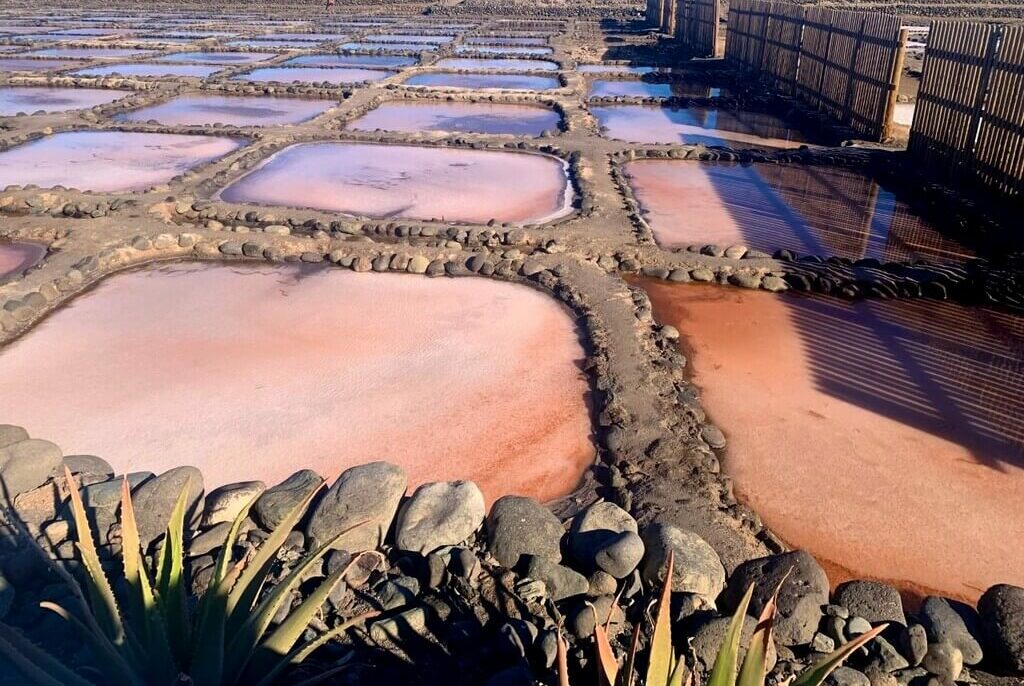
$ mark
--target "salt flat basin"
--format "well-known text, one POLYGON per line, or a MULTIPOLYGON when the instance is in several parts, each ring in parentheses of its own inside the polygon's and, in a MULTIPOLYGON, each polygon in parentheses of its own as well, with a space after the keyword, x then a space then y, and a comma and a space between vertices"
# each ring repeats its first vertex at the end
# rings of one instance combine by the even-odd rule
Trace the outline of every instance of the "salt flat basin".
POLYGON ((850 577, 885 579, 914 594, 933 592, 973 602, 992 583, 1024 584, 1024 547, 1007 543, 1024 539, 1024 427, 1019 420, 1024 414, 1024 321, 1022 317, 931 300, 845 301, 696 286, 647 282, 657 319, 678 327, 691 350, 691 366, 708 414, 725 432, 729 442, 724 467, 735 481, 737 495, 790 545, 806 549, 827 562, 833 584, 850 577))
POLYGON ((577 71, 584 73, 618 73, 642 75, 653 73, 657 71, 656 67, 646 66, 639 66, 612 64, 582 64, 577 66, 577 71))
POLYGON ((35 87, 0 87, 0 116, 9 116, 22 112, 30 114, 41 110, 45 112, 58 112, 89 108, 113 102, 129 94, 130 91, 84 88, 35 87))
POLYGON ((452 41, 455 37, 448 35, 422 34, 407 34, 394 33, 390 34, 381 34, 365 36, 363 40, 370 42, 414 43, 444 44, 452 41))
POLYGON ((141 49, 119 48, 48 48, 25 53, 21 57, 36 57, 70 59, 122 58, 131 57, 142 57, 157 51, 141 49))
POLYGON ((590 110, 603 128, 603 134, 610 138, 635 143, 650 143, 773 148, 796 148, 809 142, 800 130, 776 115, 742 111, 729 111, 712 108, 679 108, 639 105, 620 105, 622 106, 591 107, 590 110))
POLYGON ((336 103, 332 101, 268 96, 217 96, 191 95, 176 98, 164 103, 117 115, 115 119, 119 121, 143 121, 154 120, 167 125, 200 125, 218 123, 235 126, 267 126, 299 123, 313 118, 333 107, 336 103))
POLYGON ((47 254, 47 246, 27 241, 11 241, 0 238, 0 281, 21 273, 38 263, 47 254))
POLYGON ((158 58, 153 61, 160 62, 191 63, 222 64, 249 64, 268 60, 273 58, 276 54, 268 53, 226 52, 188 52, 168 55, 158 58))
POLYGON ((641 81, 619 80, 597 80, 590 84, 589 97, 618 97, 659 98, 664 99, 672 97, 685 98, 706 98, 719 97, 729 94, 727 90, 721 88, 693 82, 654 83, 641 81))
POLYGON ((313 55, 302 55, 283 62, 284 66, 321 67, 354 67, 377 68, 393 68, 411 66, 415 65, 418 61, 416 57, 394 55, 324 54, 317 54, 313 55))
POLYGON ((252 48, 260 49, 283 48, 308 48, 314 45, 306 41, 286 40, 265 40, 249 39, 247 40, 233 41, 227 44, 229 47, 252 48))
POLYGON ((431 43, 395 43, 373 42, 351 42, 340 45, 340 49, 347 50, 358 50, 381 51, 385 52, 392 51, 414 51, 419 52, 436 50, 439 45, 431 43))
POLYGON ((354 68, 287 67, 267 67, 255 69, 235 77, 233 80, 242 80, 255 82, 314 83, 346 84, 377 81, 393 76, 395 72, 374 69, 354 68))
POLYGON ((495 45, 474 44, 456 46, 455 51, 456 54, 486 54, 520 56, 545 56, 553 53, 553 49, 549 47, 531 46, 495 45))
POLYGON ((974 254, 969 248, 943 234, 938 227, 912 209, 904 199, 865 173, 833 167, 786 164, 697 163, 678 160, 638 160, 624 165, 627 177, 659 245, 669 248, 708 243, 724 246, 741 244, 770 253, 784 248, 802 255, 837 256, 853 259, 874 258, 883 262, 925 259, 930 261, 959 262, 974 254))
POLYGON ((560 66, 556 63, 548 60, 520 59, 503 59, 499 58, 491 59, 469 58, 445 58, 437 61, 435 67, 449 69, 484 70, 525 71, 555 71, 560 66))
POLYGON ((75 131, 55 134, 0 152, 0 186, 35 184, 43 188, 59 185, 97 192, 114 192, 140 190, 165 183, 185 171, 228 154, 244 144, 241 139, 214 136, 110 131, 75 131))
POLYGON ((555 111, 546 108, 524 105, 477 103, 425 103, 396 101, 385 103, 350 123, 348 128, 365 131, 380 130, 410 132, 427 131, 464 132, 495 134, 506 134, 526 136, 539 136, 543 133, 557 128, 561 118, 555 111))
POLYGON ((76 62, 67 60, 45 59, 23 59, 15 57, 0 58, 0 72, 36 72, 47 71, 66 68, 75 65, 76 62))
POLYGON ((262 265, 175 264, 112 276, 0 352, 0 417, 56 442, 68 453, 100 454, 120 472, 143 470, 159 472, 185 463, 201 467, 207 489, 229 482, 256 479, 275 484, 299 468, 310 468, 333 480, 345 467, 376 460, 390 460, 406 468, 412 486, 428 480, 471 479, 480 484, 489 501, 510 492, 548 500, 571 491, 594 456, 586 397, 589 387, 578 367, 584 356, 573 321, 558 303, 526 287, 486 280, 429 279, 413 275, 359 274, 345 270, 262 265))
POLYGON ((75 71, 73 75, 99 77, 113 75, 156 78, 170 76, 204 78, 222 70, 222 66, 191 64, 163 64, 152 62, 154 63, 132 63, 108 65, 86 68, 75 71))
POLYGON ((489 36, 474 36, 466 37, 463 42, 466 44, 483 44, 487 45, 492 44, 523 45, 527 45, 542 46, 547 44, 547 39, 542 37, 525 37, 503 36, 489 36))
POLYGON ((474 89, 533 90, 539 91, 560 88, 560 82, 555 78, 544 76, 500 74, 424 73, 415 75, 405 81, 403 85, 441 88, 474 89))
POLYGON ((343 34, 329 33, 309 33, 279 32, 253 37, 268 40, 286 40, 312 42, 339 41, 348 39, 348 36, 343 34))
POLYGON ((563 216, 571 211, 571 191, 564 162, 545 155, 435 147, 326 142, 297 144, 283 149, 222 191, 221 197, 229 202, 312 208, 368 217, 432 219, 483 224, 492 219, 502 222, 535 223, 563 216))

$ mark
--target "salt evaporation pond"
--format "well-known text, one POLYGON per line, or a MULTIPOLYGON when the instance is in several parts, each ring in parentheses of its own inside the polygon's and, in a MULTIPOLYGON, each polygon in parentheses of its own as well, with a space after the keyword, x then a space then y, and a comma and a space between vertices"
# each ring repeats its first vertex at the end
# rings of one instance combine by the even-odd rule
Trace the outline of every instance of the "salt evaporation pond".
POLYGON ((1024 540, 1021 495, 1024 483, 1024 317, 932 300, 848 301, 646 281, 658 320, 678 327, 688 345, 695 382, 702 388, 702 404, 729 440, 724 467, 733 478, 738 496, 790 545, 807 550, 826 562, 833 583, 853 577, 888 580, 912 594, 935 593, 974 602, 993 583, 1024 585, 1024 547, 1011 542, 1024 540))
POLYGON ((48 48, 25 53, 21 57, 36 57, 70 59, 122 58, 133 57, 143 57, 156 51, 141 49, 115 48, 48 48))
POLYGON ((145 269, 110 277, 0 352, 0 416, 60 445, 65 452, 101 455, 120 472, 143 470, 158 472, 186 463, 201 467, 207 489, 233 481, 260 479, 272 485, 300 468, 310 468, 332 480, 346 467, 377 460, 390 460, 407 470, 411 487, 426 481, 471 479, 480 485, 489 501, 509 492, 549 500, 571 491, 594 457, 587 401, 588 383, 578 367, 585 357, 573 321, 558 303, 527 287, 485 280, 428 279, 413 275, 359 274, 345 270, 259 265, 178 264, 145 269))
POLYGON ((256 69, 236 77, 232 80, 242 80, 256 82, 313 83, 346 84, 377 81, 393 76, 395 72, 371 69, 353 68, 286 67, 267 67, 256 69))
POLYGON ((415 51, 417 52, 437 50, 438 45, 427 43, 409 43, 355 42, 341 44, 340 49, 347 50, 364 50, 388 52, 403 51, 415 51))
POLYGON ((98 77, 113 75, 156 78, 170 76, 204 78, 222 70, 221 66, 190 64, 127 63, 86 68, 75 71, 73 75, 98 77))
POLYGON ((218 123, 235 126, 267 126, 299 123, 313 118, 333 107, 336 103, 332 101, 266 96, 216 96, 193 95, 179 97, 164 103, 117 115, 115 120, 143 122, 154 120, 166 125, 200 125, 218 123))
POLYGON ((484 70, 529 71, 554 71, 558 69, 558 63, 546 60, 520 59, 503 59, 499 58, 491 59, 469 58, 446 58, 438 61, 434 66, 447 69, 484 70))
POLYGON ((280 33, 272 33, 254 37, 265 40, 283 40, 313 42, 338 41, 349 39, 347 35, 331 33, 304 33, 282 32, 280 33))
POLYGON ((533 46, 542 46, 547 44, 547 39, 542 37, 523 37, 501 36, 471 36, 464 39, 464 44, 483 44, 487 45, 492 44, 522 45, 533 46))
POLYGON ((448 221, 484 223, 493 219, 500 222, 535 223, 565 215, 571 211, 571 192, 565 163, 557 158, 536 154, 435 147, 328 142, 296 144, 286 148, 268 158, 261 165, 227 187, 220 195, 225 201, 317 209, 378 218, 442 219, 448 221))
POLYGON ((0 281, 23 272, 38 263, 47 253, 47 247, 41 244, 24 241, 11 241, 0 239, 0 281))
POLYGON ((44 188, 60 185, 89 191, 112 192, 139 190, 167 182, 185 171, 228 154, 244 144, 240 139, 213 136, 111 131, 75 131, 55 134, 0 152, 0 186, 34 184, 44 188))
POLYGON ((364 67, 391 68, 417 65, 418 60, 414 57, 393 55, 361 55, 318 54, 314 55, 304 55, 293 58, 284 62, 284 66, 327 67, 364 67))
POLYGON ((784 248, 802 255, 835 256, 853 259, 874 258, 883 262, 925 259, 932 261, 961 261, 973 253, 913 210, 901 197, 865 173, 840 168, 794 164, 743 164, 726 162, 690 162, 678 160, 637 160, 624 166, 631 187, 660 246, 667 248, 684 247, 693 244, 744 245, 770 253, 784 248))
POLYGON ((672 97, 683 98, 705 98, 720 97, 728 94, 724 89, 693 82, 654 83, 642 81, 624 80, 595 80, 590 87, 589 96, 597 98, 604 97, 623 97, 667 99, 672 97))
POLYGON ((607 137, 632 143, 653 144, 673 144, 781 148, 795 148, 810 143, 799 129, 776 115, 743 111, 731 111, 701 107, 678 108, 642 105, 590 107, 591 112, 597 118, 607 137))
POLYGON ((406 132, 433 131, 538 136, 557 127, 560 121, 558 113, 546 108, 523 105, 476 103, 437 103, 397 102, 385 103, 349 124, 350 129, 366 131, 381 130, 406 132))
POLYGON ((658 70, 654 67, 648 66, 638 66, 611 64, 582 64, 577 66, 577 71, 584 73, 616 73, 642 75, 653 73, 658 70))
POLYGON ((193 52, 191 53, 177 53, 158 58, 154 61, 159 62, 192 63, 229 64, 249 64, 269 60, 277 55, 268 53, 224 52, 193 52))
POLYGON ((453 41, 455 37, 451 36, 428 34, 379 34, 364 37, 364 41, 373 42, 414 43, 443 44, 453 41))
POLYGON ((251 48, 259 49, 263 48, 267 49, 276 48, 308 48, 313 46, 310 43, 302 41, 284 40, 262 40, 250 39, 246 40, 235 41, 228 43, 228 47, 251 48))
POLYGON ((0 58, 0 72, 39 72, 65 68, 75 65, 76 62, 68 60, 44 59, 22 59, 14 57, 10 58, 0 58))
POLYGON ((542 76, 501 74, 468 74, 446 73, 424 73, 415 75, 405 81, 403 85, 441 88, 474 89, 534 90, 538 91, 555 89, 561 86, 556 78, 542 76))
POLYGON ((483 54, 533 56, 545 56, 553 53, 553 49, 548 47, 509 46, 499 45, 460 45, 455 48, 455 54, 483 54))
POLYGON ((0 87, 0 116, 10 116, 22 112, 31 114, 38 111, 51 112, 60 112, 78 109, 84 109, 110 103, 129 94, 130 91, 84 88, 32 87, 14 86, 16 87, 0 87))

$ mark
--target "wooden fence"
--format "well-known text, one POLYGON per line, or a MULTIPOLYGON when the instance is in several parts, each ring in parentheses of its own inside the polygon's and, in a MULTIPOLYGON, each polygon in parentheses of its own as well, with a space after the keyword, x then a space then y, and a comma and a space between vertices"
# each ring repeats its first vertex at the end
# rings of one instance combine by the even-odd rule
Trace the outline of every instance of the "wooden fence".
POLYGON ((1005 195, 1024 196, 1024 27, 992 25, 954 21, 939 21, 932 24, 908 151, 922 170, 945 181, 970 181, 1005 195))
POLYGON ((834 10, 816 7, 805 8, 791 3, 762 0, 733 0, 730 9, 725 57, 741 68, 756 72, 767 83, 780 92, 798 97, 809 105, 869 138, 881 139, 890 135, 906 41, 897 15, 834 10))
POLYGON ((688 49, 691 54, 702 57, 712 57, 718 55, 718 28, 721 17, 721 12, 718 0, 677 0, 675 10, 674 36, 688 49))
POLYGON ((647 0, 646 6, 645 17, 646 22, 656 28, 660 27, 661 20, 663 9, 662 10, 663 0, 647 0))

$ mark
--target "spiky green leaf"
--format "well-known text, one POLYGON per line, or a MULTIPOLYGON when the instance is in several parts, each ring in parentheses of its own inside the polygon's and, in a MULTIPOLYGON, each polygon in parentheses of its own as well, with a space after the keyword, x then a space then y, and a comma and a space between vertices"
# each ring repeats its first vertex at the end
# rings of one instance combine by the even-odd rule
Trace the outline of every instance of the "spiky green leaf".
POLYGON ((747 610, 749 606, 754 588, 752 583, 748 588, 739 606, 731 619, 721 646, 720 647, 706 686, 733 686, 735 682, 741 638, 747 610))
MULTIPOLYGON (((325 632, 312 641, 295 649, 266 674, 256 686, 271 686, 287 667, 300 664, 316 650, 354 626, 379 615, 378 611, 371 611, 352 618, 325 632)), ((344 660, 352 659, 353 654, 349 653, 344 660)))
POLYGON ((40 648, 13 629, 0 622, 0 652, 15 669, 30 683, 36 686, 96 686, 92 682, 80 677, 47 652, 40 648))
POLYGON ((184 523, 188 497, 191 487, 191 479, 187 479, 171 513, 159 557, 157 586, 159 594, 159 601, 162 611, 172 654, 179 665, 187 666, 190 643, 190 627, 187 611, 187 593, 184 577, 184 523))
POLYGON ((797 676, 790 686, 819 686, 835 669, 839 667, 846 658, 859 648, 872 640, 886 629, 888 625, 883 624, 857 637, 834 652, 820 660, 797 676))
POLYGON ((670 552, 663 588, 658 603, 654 629, 652 637, 645 686, 667 686, 670 678, 674 657, 671 633, 671 597, 674 569, 674 552, 670 552))

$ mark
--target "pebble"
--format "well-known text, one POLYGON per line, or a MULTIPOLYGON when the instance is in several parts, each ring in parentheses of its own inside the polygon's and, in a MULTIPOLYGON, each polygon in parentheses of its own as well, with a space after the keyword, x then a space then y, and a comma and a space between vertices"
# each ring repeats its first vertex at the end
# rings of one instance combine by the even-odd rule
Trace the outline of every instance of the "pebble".
POLYGON ((1024 673, 1024 588, 1005 584, 1000 584, 990 588, 983 594, 978 603, 978 611, 986 639, 986 653, 1004 666, 1020 673, 1024 673))
POLYGON ((266 490, 259 498, 252 508, 254 519, 267 531, 273 531, 293 508, 306 498, 310 493, 320 488, 324 481, 320 475, 311 470, 301 470, 294 473, 282 482, 266 490))
POLYGON ((665 573, 670 551, 674 553, 674 570, 672 584, 673 591, 693 593, 704 597, 713 602, 725 586, 725 570, 715 550, 695 533, 683 530, 669 524, 657 522, 643 529, 642 538, 647 550, 641 567, 644 580, 651 586, 660 586, 665 573))
POLYGON ((456 545, 471 536, 482 524, 486 512, 483 494, 472 481, 454 481, 422 484, 399 510, 396 525, 395 545, 398 549, 426 554, 445 546, 456 545))
POLYGON ((918 619, 932 642, 946 641, 960 650, 965 664, 972 665, 979 664, 984 656, 981 645, 982 633, 977 612, 966 604, 940 597, 930 596, 924 600, 918 613, 918 619))
POLYGON ((401 468, 390 463, 379 461, 353 467, 344 471, 316 505, 307 526, 307 532, 314 547, 326 544, 347 529, 356 526, 332 544, 334 548, 354 552, 377 549, 383 543, 395 517, 399 504, 406 491, 407 477, 401 468))
POLYGON ((851 614, 859 616, 874 624, 885 622, 906 625, 907 622, 899 592, 890 585, 874 581, 854 580, 839 585, 834 594, 834 602, 847 608, 851 614))
POLYGON ((524 555, 539 557, 555 562, 561 561, 561 540, 564 532, 561 522, 548 509, 532 498, 510 495, 498 499, 494 504, 486 520, 488 550, 501 565, 510 568, 515 567, 524 555))
POLYGON ((921 664, 929 673, 949 681, 954 681, 959 677, 963 667, 963 657, 959 649, 944 640, 936 643, 930 643, 926 654, 921 664))

